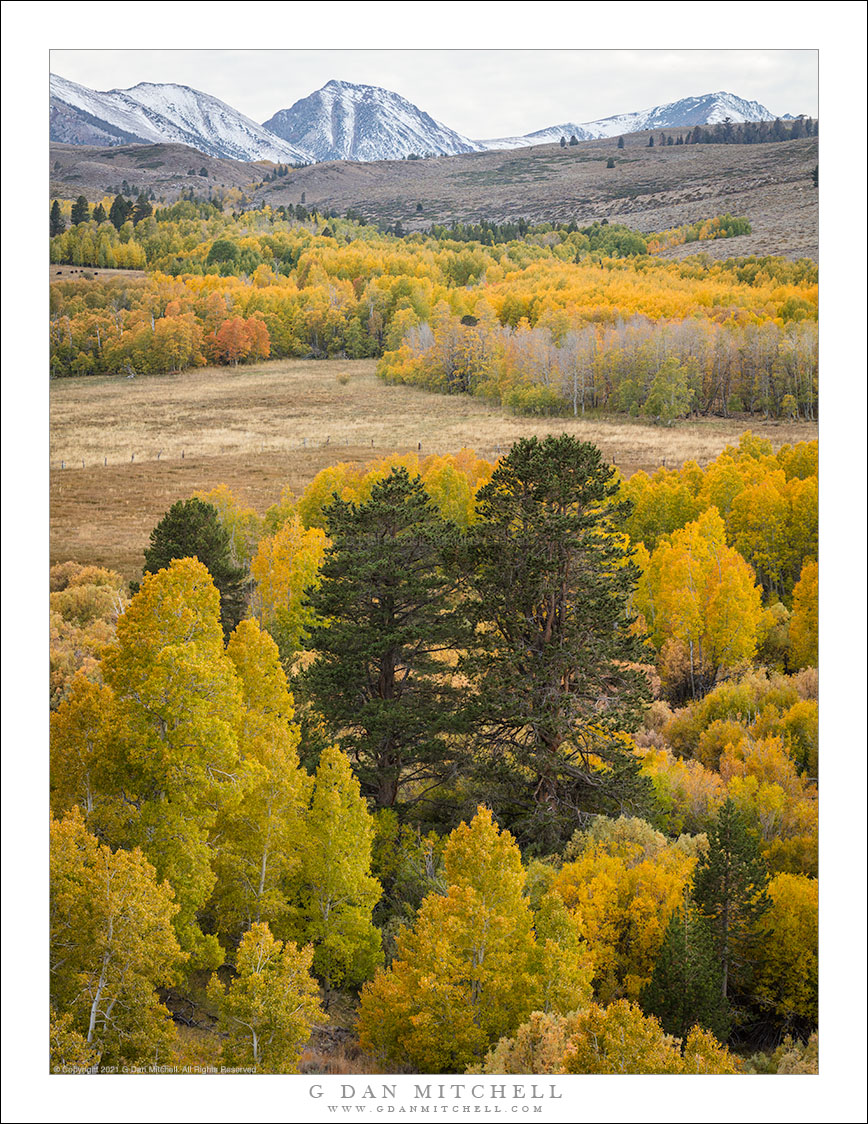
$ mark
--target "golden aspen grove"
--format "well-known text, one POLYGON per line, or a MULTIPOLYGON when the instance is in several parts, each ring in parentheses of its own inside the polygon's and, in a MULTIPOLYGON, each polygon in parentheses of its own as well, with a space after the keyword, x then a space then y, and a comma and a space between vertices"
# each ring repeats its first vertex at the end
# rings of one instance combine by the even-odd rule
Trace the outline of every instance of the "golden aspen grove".
MULTIPOLYGON (((649 234, 613 221, 435 223, 411 233, 310 204, 252 206, 240 190, 182 199, 59 199, 52 211, 51 264, 79 270, 50 284, 50 372, 54 387, 140 378, 220 378, 287 360, 371 360, 388 395, 407 385, 428 396, 433 417, 444 398, 485 403, 497 419, 537 419, 541 428, 483 456, 470 448, 322 452, 299 488, 286 477, 270 503, 252 503, 245 488, 177 484, 175 501, 136 549, 144 563, 134 582, 109 566, 67 559, 50 568, 51 1064, 70 1072, 116 1072, 120 1066, 231 1067, 261 1074, 816 1074, 818 1063, 818 266, 778 255, 711 257, 703 249, 750 233, 750 215, 713 214, 649 234), (737 435, 704 456, 628 473, 565 422, 615 421, 668 433, 724 420, 737 435)), ((254 468, 260 439, 249 433, 244 464, 254 468)), ((245 434, 243 409, 224 423, 245 434)))

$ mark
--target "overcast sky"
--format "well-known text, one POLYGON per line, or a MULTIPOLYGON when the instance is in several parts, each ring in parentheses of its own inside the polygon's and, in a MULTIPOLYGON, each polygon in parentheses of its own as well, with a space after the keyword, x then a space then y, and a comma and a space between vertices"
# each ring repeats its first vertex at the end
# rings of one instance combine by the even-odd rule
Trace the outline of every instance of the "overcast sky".
POLYGON ((232 50, 52 50, 51 71, 94 89, 127 88, 141 81, 182 83, 212 94, 260 123, 334 78, 384 87, 400 94, 437 119, 472 139, 515 135, 570 121, 579 123, 720 90, 763 103, 773 114, 818 114, 817 51, 809 50, 232 50))

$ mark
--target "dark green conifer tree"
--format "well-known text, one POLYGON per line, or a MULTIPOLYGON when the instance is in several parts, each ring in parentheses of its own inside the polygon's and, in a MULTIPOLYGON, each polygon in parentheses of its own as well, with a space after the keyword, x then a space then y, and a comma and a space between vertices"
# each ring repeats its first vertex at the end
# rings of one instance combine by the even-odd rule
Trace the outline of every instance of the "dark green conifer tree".
POLYGON ((566 435, 523 439, 512 447, 478 497, 478 520, 473 530, 473 579, 478 617, 477 650, 468 656, 464 669, 474 685, 467 708, 476 712, 479 778, 497 812, 519 837, 551 848, 569 837, 582 823, 583 814, 642 810, 647 789, 621 732, 634 728, 650 696, 647 678, 634 665, 647 657, 642 642, 634 633, 628 604, 639 573, 622 538, 615 533, 614 521, 625 513, 613 469, 604 463, 599 448, 566 435))
POLYGON ((87 198, 83 195, 79 195, 72 206, 71 213, 71 221, 73 225, 77 225, 88 220, 90 216, 90 210, 87 198))
POLYGON ((138 197, 132 211, 132 217, 134 224, 138 224, 141 220, 150 216, 153 212, 153 208, 145 192, 141 192, 138 197))
POLYGON ((445 521, 428 498, 418 477, 412 478, 405 468, 393 468, 387 477, 374 485, 369 501, 356 505, 335 498, 325 511, 330 542, 321 569, 321 585, 309 592, 308 602, 323 623, 312 628, 309 645, 317 656, 300 678, 300 688, 325 719, 330 731, 352 760, 364 794, 372 797, 379 808, 417 800, 456 769, 456 751, 447 738, 461 723, 449 654, 466 643, 466 626, 458 594, 461 582, 456 563, 459 538, 456 527, 445 521))
POLYGON ((50 215, 50 236, 53 237, 61 234, 65 230, 66 224, 62 215, 59 202, 55 199, 52 205, 50 215))
POLYGON ((221 597, 221 622, 226 639, 244 615, 248 588, 247 571, 233 560, 229 533, 220 522, 217 510, 214 506, 195 497, 173 504, 150 534, 150 546, 144 550, 145 562, 144 573, 154 573, 169 566, 173 559, 197 558, 209 571, 221 597))
POLYGON ((122 227, 129 217, 133 206, 132 202, 121 194, 118 194, 113 201, 109 213, 109 219, 118 231, 122 227))
POLYGON ((771 905, 767 890, 769 874, 759 852, 758 844, 732 800, 728 798, 720 809, 714 826, 708 837, 708 851, 697 868, 694 883, 694 898, 702 914, 710 923, 721 968, 721 993, 725 999, 729 992, 731 982, 743 988, 751 959, 751 943, 756 922, 771 905))
POLYGON ((676 911, 671 918, 650 981, 642 990, 640 1001, 645 1012, 658 1018, 666 1032, 684 1040, 692 1027, 696 1025, 711 1032, 723 1043, 728 1039, 730 1025, 728 1002, 722 991, 722 970, 708 921, 700 915, 690 901, 686 900, 682 908, 676 911))

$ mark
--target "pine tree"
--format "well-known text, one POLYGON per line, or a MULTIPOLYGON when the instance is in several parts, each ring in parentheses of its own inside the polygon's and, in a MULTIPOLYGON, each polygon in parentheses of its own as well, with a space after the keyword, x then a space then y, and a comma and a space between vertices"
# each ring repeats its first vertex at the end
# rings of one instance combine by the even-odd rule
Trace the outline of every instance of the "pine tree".
POLYGON ((691 902, 685 901, 683 908, 675 912, 670 920, 651 980, 641 992, 641 1003, 645 1012, 658 1018, 666 1032, 684 1039, 694 1025, 713 1033, 721 1041, 726 1041, 729 1031, 729 1013, 727 1000, 722 994, 722 969, 716 954, 713 937, 707 921, 696 911, 691 902))
POLYGON ((120 230, 129 217, 131 213, 133 206, 132 202, 121 194, 117 194, 111 205, 109 213, 109 219, 118 231, 120 230))
POLYGON ((84 222, 88 221, 90 213, 89 204, 87 199, 84 195, 80 195, 72 205, 71 214, 71 219, 72 225, 78 225, 84 222))
POLYGON ((450 767, 447 734, 454 729, 457 689, 451 684, 446 654, 461 646, 461 617, 453 601, 460 584, 454 563, 458 530, 444 521, 428 498, 418 477, 412 479, 405 468, 393 468, 388 476, 374 485, 369 501, 357 506, 337 498, 324 510, 332 546, 327 549, 321 570, 321 585, 309 592, 309 606, 324 624, 311 628, 310 646, 317 655, 300 682, 340 743, 351 755, 364 792, 380 806, 391 806, 404 797, 409 784, 425 789, 441 780, 450 767))
POLYGON ((131 213, 134 224, 138 224, 143 219, 151 216, 153 212, 153 208, 145 192, 140 192, 131 213))
POLYGON ((95 205, 92 215, 92 219, 95 223, 99 224, 103 223, 108 219, 103 204, 100 202, 95 205))
POLYGON ((54 237, 60 234, 65 230, 66 224, 62 215, 59 202, 55 199, 52 205, 50 215, 50 236, 54 237))
POLYGON ((707 852, 697 869, 694 884, 694 897, 703 915, 710 923, 722 972, 721 995, 727 998, 731 979, 738 980, 740 971, 747 966, 750 956, 750 940, 754 926, 769 907, 770 902, 767 892, 768 872, 760 856, 757 841, 751 834, 732 800, 728 798, 720 809, 714 828, 709 834, 707 852))
POLYGON ((221 620, 226 638, 245 613, 247 592, 246 569, 233 563, 229 533, 221 524, 215 507, 196 498, 174 503, 150 534, 150 546, 144 550, 145 561, 144 572, 148 574, 166 568, 174 559, 197 558, 206 566, 220 594, 221 620))
POLYGON ((500 791, 494 803, 521 826, 514 828, 551 843, 577 829, 579 812, 621 810, 640 795, 635 760, 624 745, 622 732, 635 723, 649 694, 645 676, 627 665, 642 659, 644 648, 632 632, 628 604, 638 575, 629 548, 613 528, 613 520, 624 513, 613 472, 594 445, 566 436, 518 441, 479 494, 473 553, 480 649, 466 660, 465 670, 477 689, 471 705, 480 731, 480 768, 486 783, 500 791))
POLYGON ((617 145, 618 149, 622 149, 625 147, 624 138, 622 135, 618 139, 617 145))

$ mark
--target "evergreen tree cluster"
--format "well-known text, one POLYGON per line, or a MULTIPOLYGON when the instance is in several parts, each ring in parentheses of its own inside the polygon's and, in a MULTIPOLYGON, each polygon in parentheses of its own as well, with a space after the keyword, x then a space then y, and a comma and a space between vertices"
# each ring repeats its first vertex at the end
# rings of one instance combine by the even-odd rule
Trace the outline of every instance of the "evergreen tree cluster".
POLYGON ((697 125, 684 136, 684 144, 753 144, 779 142, 800 139, 806 137, 819 136, 819 122, 815 119, 801 116, 792 121, 784 121, 777 119, 770 121, 734 123, 728 119, 711 125, 697 125))
POLYGON ((522 842, 551 845, 568 838, 587 814, 641 807, 647 794, 616 732, 636 724, 648 695, 647 679, 635 667, 643 647, 629 629, 628 601, 635 576, 628 552, 612 532, 619 508, 612 473, 594 446, 566 436, 519 441, 478 495, 478 520, 463 537, 433 508, 418 480, 399 468, 374 486, 370 500, 356 507, 337 498, 324 510, 331 544, 308 604, 323 623, 312 630, 310 644, 316 657, 299 679, 300 689, 356 764, 363 789, 380 807, 424 803, 436 821, 438 800, 460 777, 473 778, 474 800, 483 792, 522 842))

